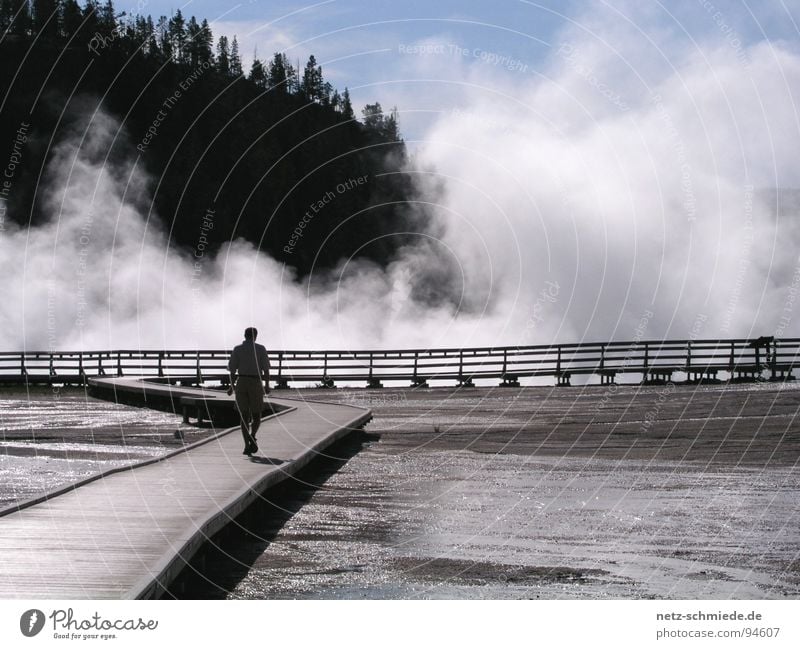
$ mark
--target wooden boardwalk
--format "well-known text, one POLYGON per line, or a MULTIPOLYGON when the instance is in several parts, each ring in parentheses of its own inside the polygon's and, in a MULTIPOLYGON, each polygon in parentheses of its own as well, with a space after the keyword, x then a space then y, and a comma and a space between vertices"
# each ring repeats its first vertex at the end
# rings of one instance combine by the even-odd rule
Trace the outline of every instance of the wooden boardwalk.
MULTIPOLYGON (((163 458, 112 471, 71 487, 0 512, 0 598, 49 599, 158 598, 206 540, 227 525, 267 488, 295 473, 335 441, 369 421, 371 411, 355 407, 269 397, 269 401, 284 410, 264 420, 258 432, 259 453, 250 458, 242 454, 243 442, 238 426, 163 458)), ((95 379, 122 392, 202 396, 217 399, 231 399, 223 393, 163 385, 146 384, 130 379, 95 379)))

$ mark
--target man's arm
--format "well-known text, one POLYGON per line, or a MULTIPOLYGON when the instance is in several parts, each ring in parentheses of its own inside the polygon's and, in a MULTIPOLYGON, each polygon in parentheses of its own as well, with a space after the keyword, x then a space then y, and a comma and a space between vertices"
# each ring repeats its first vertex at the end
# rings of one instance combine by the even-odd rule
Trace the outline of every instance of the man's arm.
POLYGON ((232 395, 236 379, 236 374, 238 367, 238 359, 235 348, 234 349, 229 360, 228 367, 230 383, 227 392, 228 395, 232 395))
POLYGON ((270 377, 270 365, 266 349, 262 347, 263 352, 262 353, 263 358, 260 359, 259 366, 261 370, 262 376, 264 383, 264 391, 267 395, 270 391, 269 385, 270 377))

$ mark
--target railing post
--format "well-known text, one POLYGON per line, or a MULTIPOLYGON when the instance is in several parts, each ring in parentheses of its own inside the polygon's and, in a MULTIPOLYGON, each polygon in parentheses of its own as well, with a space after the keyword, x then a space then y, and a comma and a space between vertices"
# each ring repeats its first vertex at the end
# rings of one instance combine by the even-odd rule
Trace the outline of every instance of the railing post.
POLYGON ((85 380, 85 375, 83 363, 83 352, 79 352, 79 376, 80 378, 85 380))
POLYGON ((372 385, 373 381, 373 352, 370 352, 369 357, 369 376, 368 385, 372 385))
POLYGON ((159 378, 163 378, 164 374, 163 369, 163 365, 164 351, 160 351, 159 353, 158 362, 158 376, 159 378))
POLYGON ((558 345, 557 350, 557 374, 560 378, 561 373, 562 363, 562 352, 561 345, 558 345))
MULTIPOLYGON (((20 375, 23 377, 27 376, 27 372, 25 366, 25 356, 23 351, 20 355, 20 375)), ((52 355, 51 353, 51 357, 52 359, 52 355)))
POLYGON ((196 380, 198 385, 202 384, 203 380, 202 375, 200 361, 200 352, 199 349, 196 353, 196 380))
POLYGON ((601 347, 600 370, 604 369, 605 357, 605 345, 603 344, 602 343, 601 347))
POLYGON ((770 342, 767 343, 767 355, 768 361, 771 371, 771 380, 775 381, 777 377, 777 371, 776 367, 777 363, 777 340, 773 339, 772 344, 772 352, 770 355, 770 342))
POLYGON ((369 375, 367 383, 367 388, 382 388, 383 386, 380 380, 374 377, 374 353, 370 351, 369 356, 369 375))
POLYGON ((54 358, 52 353, 50 353, 49 368, 49 375, 52 377, 56 376, 56 373, 54 367, 54 358))
POLYGON ((733 376, 733 372, 735 363, 734 359, 735 349, 735 344, 732 340, 730 346, 730 351, 729 370, 731 374, 731 378, 733 376))
POLYGON ((121 352, 117 351, 117 376, 123 376, 123 371, 121 361, 121 352))
POLYGON ((691 369, 692 359, 692 341, 690 340, 688 341, 687 342, 687 361, 686 363, 687 371, 691 369))
POLYGON ((505 379, 505 376, 507 372, 507 352, 508 352, 507 348, 504 348, 503 353, 503 366, 502 373, 503 377, 501 378, 505 379))

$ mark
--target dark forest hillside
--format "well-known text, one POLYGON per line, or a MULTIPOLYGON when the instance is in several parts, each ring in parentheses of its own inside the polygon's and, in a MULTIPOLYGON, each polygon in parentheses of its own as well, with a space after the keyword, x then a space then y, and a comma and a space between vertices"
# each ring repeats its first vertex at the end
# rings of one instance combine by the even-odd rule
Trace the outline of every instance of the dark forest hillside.
POLYGON ((213 247, 240 236, 306 274, 314 267, 329 267, 352 255, 385 264, 406 241, 403 233, 422 227, 405 205, 413 190, 402 171, 406 155, 395 112, 384 114, 378 102, 368 106, 357 120, 346 89, 340 92, 325 81, 322 69, 312 56, 303 70, 296 70, 280 52, 243 70, 236 39, 214 38, 206 21, 177 13, 167 17, 117 15, 111 2, 38 1, 0 0, 0 89, 0 145, 4 157, 12 151, 20 125, 29 124, 24 152, 7 203, 9 219, 26 226, 49 218, 39 183, 56 146, 71 134, 98 109, 121 123, 121 131, 107 155, 109 163, 136 159, 151 180, 147 195, 130 199, 147 201, 140 207, 157 215, 174 246, 194 248, 207 210, 215 210, 214 227, 206 233, 213 247))

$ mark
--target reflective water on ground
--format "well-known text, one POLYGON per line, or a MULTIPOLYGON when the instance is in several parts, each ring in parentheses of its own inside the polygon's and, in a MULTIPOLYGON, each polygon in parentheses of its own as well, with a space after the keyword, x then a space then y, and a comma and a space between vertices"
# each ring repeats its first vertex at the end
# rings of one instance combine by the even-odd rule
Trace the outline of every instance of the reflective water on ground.
POLYGON ((334 451, 344 459, 330 460, 328 474, 305 476, 289 496, 267 496, 272 502, 241 523, 248 529, 208 556, 202 576, 189 580, 184 597, 272 598, 767 598, 800 596, 800 521, 798 514, 800 439, 796 422, 800 393, 795 387, 774 385, 674 387, 664 396, 665 387, 564 390, 441 390, 394 392, 326 392, 324 398, 370 406, 376 414, 366 436, 334 451))

